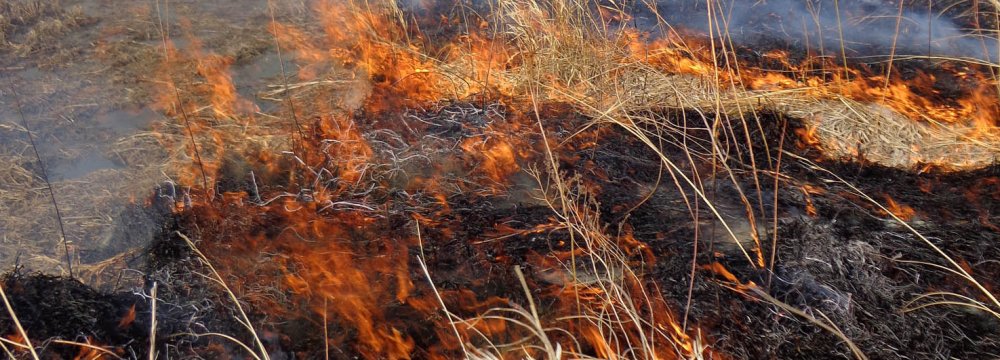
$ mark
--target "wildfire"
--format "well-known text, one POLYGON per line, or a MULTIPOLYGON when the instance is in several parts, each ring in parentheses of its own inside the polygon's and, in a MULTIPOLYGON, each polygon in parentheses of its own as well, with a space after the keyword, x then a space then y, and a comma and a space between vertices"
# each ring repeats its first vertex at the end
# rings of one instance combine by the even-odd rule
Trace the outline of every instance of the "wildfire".
POLYGON ((499 183, 504 183, 510 175, 519 170, 513 149, 510 144, 502 141, 495 141, 491 144, 484 143, 476 139, 471 138, 464 141, 461 145, 462 149, 469 153, 482 158, 482 170, 493 180, 499 183))
MULTIPOLYGON (((278 289, 251 301, 269 314, 304 317, 343 330, 324 340, 347 345, 366 358, 454 357, 468 345, 516 344, 526 338, 554 339, 565 354, 587 351, 606 359, 632 350, 660 360, 702 354, 695 337, 697 325, 685 327, 645 275, 629 270, 655 264, 653 251, 626 228, 611 237, 586 196, 568 201, 566 193, 544 199, 559 215, 522 228, 497 223, 465 248, 450 243, 469 215, 456 209, 454 198, 499 202, 526 165, 543 158, 536 131, 553 133, 542 146, 557 147, 581 134, 541 122, 536 100, 567 104, 599 120, 633 114, 636 104, 647 106, 652 92, 620 89, 660 76, 696 77, 700 89, 713 87, 706 107, 720 109, 724 100, 746 105, 748 100, 784 96, 851 100, 879 104, 918 122, 971 125, 974 139, 993 137, 999 114, 996 82, 973 70, 943 69, 973 86, 954 99, 933 89, 941 80, 934 74, 884 76, 828 63, 796 65, 785 52, 769 52, 763 57, 784 67, 780 72, 735 65, 706 54, 717 44, 674 32, 655 40, 633 28, 603 35, 617 40, 589 43, 536 9, 513 5, 505 15, 468 23, 445 17, 437 25, 459 34, 432 40, 418 30, 419 20, 406 17, 399 8, 320 0, 314 9, 322 25, 322 37, 287 23, 268 26, 282 48, 293 52, 301 87, 325 83, 349 84, 343 103, 308 103, 312 116, 290 113, 298 132, 255 116, 252 104, 238 96, 228 69, 233 60, 198 50, 197 40, 186 55, 166 42, 157 102, 164 113, 182 120, 182 126, 158 129, 161 143, 178 151, 172 159, 181 164, 178 183, 204 192, 176 202, 176 211, 191 211, 220 225, 203 233, 226 240, 206 250, 227 274, 240 274, 240 289, 270 283, 278 289), (523 110, 509 113, 509 123, 409 120, 404 111, 485 99, 523 110), (224 171, 225 153, 255 155, 246 172, 255 189, 269 180, 286 188, 214 194, 224 171), (511 255, 491 244, 555 232, 563 237, 547 254, 511 255), (472 266, 511 268, 518 260, 553 271, 533 280, 507 277, 497 285, 472 266), (598 58, 597 64, 580 64, 565 58, 552 60, 554 50, 568 48, 598 58), (427 256, 470 262, 426 270, 427 256), (518 289, 529 284, 540 291, 497 296, 494 286, 518 289), (249 230, 225 220, 237 216, 264 220, 249 230), (589 278, 566 266, 581 258, 590 260, 589 278), (534 307, 536 295, 555 305, 540 315, 534 307), (201 81, 198 86, 175 79, 187 69, 201 81), (453 283, 434 287, 435 274, 454 274, 453 283), (550 34, 543 43, 527 43, 529 32, 550 34), (556 324, 570 334, 556 334, 547 325, 556 324), (426 319, 425 324, 405 323, 417 317, 426 319), (286 295, 295 306, 279 303, 286 295), (746 96, 724 95, 734 89, 746 96)), ((802 148, 824 144, 817 124, 795 130, 802 148)), ((757 285, 742 282, 718 262, 699 266, 746 290, 757 285)), ((888 211, 906 221, 914 216, 915 210, 886 197, 888 211)), ((810 197, 823 190, 803 185, 807 215, 818 216, 810 197)), ((629 17, 601 8, 602 22, 622 22, 629 17)), ((502 350, 535 357, 544 352, 533 346, 502 350)), ((679 99, 677 88, 665 90, 653 102, 679 99)), ((118 326, 127 328, 135 318, 134 306, 118 326)), ((556 150, 552 163, 574 160, 556 150)), ((587 185, 571 190, 586 193, 587 185)))

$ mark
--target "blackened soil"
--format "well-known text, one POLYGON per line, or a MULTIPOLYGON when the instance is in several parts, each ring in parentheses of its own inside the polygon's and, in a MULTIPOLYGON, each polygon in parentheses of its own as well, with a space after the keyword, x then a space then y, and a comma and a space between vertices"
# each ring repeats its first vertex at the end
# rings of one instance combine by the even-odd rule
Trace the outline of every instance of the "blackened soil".
MULTIPOLYGON (((715 347, 737 358, 851 358, 851 354, 840 339, 801 318, 760 299, 719 286, 722 281, 709 271, 697 271, 691 283, 691 260, 696 257, 699 266, 719 262, 744 282, 753 282, 777 299, 819 319, 828 318, 871 358, 992 358, 1000 354, 1000 321, 984 312, 960 306, 936 306, 914 309, 928 301, 910 303, 921 295, 941 291, 964 294, 983 302, 987 299, 965 279, 927 264, 951 266, 923 240, 855 192, 847 183, 884 205, 891 199, 915 212, 907 223, 992 290, 1000 274, 997 226, 1000 190, 997 167, 962 173, 946 173, 931 169, 918 173, 854 162, 819 161, 815 149, 796 148, 794 136, 795 121, 765 114, 765 134, 753 132, 753 148, 740 144, 743 160, 752 152, 763 170, 776 165, 782 124, 787 124, 781 173, 793 180, 782 180, 776 193, 773 177, 760 175, 756 183, 741 159, 731 162, 737 184, 749 199, 764 247, 765 269, 754 266, 732 244, 732 240, 701 227, 696 243, 691 211, 670 180, 651 193, 626 184, 649 184, 661 170, 659 164, 649 162, 641 147, 623 134, 606 138, 593 153, 598 168, 607 169, 616 181, 605 182, 599 200, 607 222, 625 221, 634 231, 635 236, 655 249, 656 267, 650 270, 676 310, 709 334, 715 347), (807 215, 805 186, 822 191, 808 196, 816 215, 807 215), (647 201, 626 215, 624 211, 643 200, 647 201), (690 309, 685 306, 690 288, 692 299, 690 309), (796 159, 789 154, 795 154, 814 161, 796 159), (768 144, 769 153, 759 144, 768 144)), ((728 175, 719 172, 719 177, 705 177, 706 195, 719 210, 734 207, 746 211, 728 175)), ((699 222, 713 221, 706 204, 687 190, 689 202, 700 207, 699 222)), ((673 149, 673 161, 684 164, 681 149, 673 149)))
MULTIPOLYGON (((110 346, 121 353, 143 353, 148 346, 149 330, 149 308, 146 299, 129 293, 107 294, 99 292, 73 279, 40 274, 24 274, 16 270, 2 277, 3 287, 12 308, 31 339, 57 339, 110 346)), ((9 314, 5 310, 0 317, 0 331, 11 336, 19 333, 9 314)), ((83 351, 75 346, 53 345, 53 352, 63 358, 72 358, 83 351)))
MULTIPOLYGON (((749 241, 750 256, 764 259, 765 266, 752 265, 720 228, 703 200, 686 187, 682 195, 652 150, 615 126, 597 126, 557 148, 560 168, 596 199, 603 223, 610 229, 625 229, 648 246, 656 260, 638 262, 637 272, 651 278, 671 308, 690 329, 696 327, 714 350, 733 358, 852 358, 841 340, 806 319, 751 294, 732 291, 732 283, 700 267, 718 262, 745 284, 753 283, 772 297, 817 319, 828 319, 871 358, 993 358, 1000 355, 1000 322, 982 311, 960 306, 919 307, 918 296, 935 292, 952 292, 984 300, 968 281, 930 264, 950 266, 928 243, 869 202, 847 183, 885 205, 890 198, 899 206, 914 209, 908 224, 992 290, 1000 275, 998 213, 1000 209, 1000 170, 996 167, 973 172, 945 173, 932 169, 919 173, 885 168, 859 162, 844 163, 820 160, 816 150, 798 146, 793 134, 798 123, 775 114, 762 114, 763 132, 730 134, 735 139, 752 138, 751 143, 731 142, 733 176, 703 163, 690 163, 683 150, 668 145, 661 149, 685 174, 704 184, 705 196, 735 228, 750 229, 745 211, 753 212, 764 251, 749 241), (775 187, 774 177, 746 166, 751 153, 762 171, 777 169, 784 175, 775 187)), ((418 258, 425 263, 449 309, 460 316, 474 316, 488 307, 527 303, 513 266, 522 266, 530 290, 547 288, 539 260, 570 250, 565 230, 544 230, 546 224, 559 223, 545 204, 482 191, 455 191, 441 198, 386 186, 365 199, 378 209, 366 227, 341 234, 358 256, 377 256, 414 237, 415 213, 428 220, 421 222, 422 244, 406 246, 410 276, 415 286, 408 301, 385 300, 386 322, 412 338, 415 358, 449 352, 438 332, 441 322, 422 309, 418 300, 433 299, 418 258)), ((195 202, 188 210, 169 216, 146 257, 148 278, 160 288, 162 333, 217 331, 247 339, 225 295, 202 275, 209 271, 178 234, 185 233, 213 258, 229 256, 239 273, 224 275, 238 284, 237 290, 273 357, 320 358, 324 350, 323 324, 309 306, 281 287, 271 262, 280 260, 291 236, 301 236, 302 242, 330 241, 287 232, 289 218, 279 210, 261 211, 254 207, 223 201, 195 202)), ((145 303, 128 294, 102 295, 71 281, 13 275, 8 276, 5 288, 32 337, 90 335, 109 344, 141 344, 145 340, 142 319, 150 317, 145 303), (117 329, 117 322, 132 304, 138 304, 135 328, 117 329), (37 314, 59 314, 55 323, 37 314)), ((244 354, 241 349, 203 338, 173 337, 160 348, 173 354, 244 354)), ((349 322, 330 319, 326 330, 335 335, 331 356, 352 359, 366 352, 349 322)), ((552 135, 571 134, 575 117, 547 109, 566 129, 553 129, 552 135)), ((310 221, 338 222, 343 210, 310 213, 310 221)), ((226 191, 254 194, 244 179, 225 182, 226 191)), ((690 130, 690 144, 705 143, 705 132, 690 130)), ((249 166, 232 158, 233 174, 249 166)), ((531 295, 546 306, 544 290, 531 295)), ((439 136, 466 136, 456 128, 439 136)), ((670 120, 681 114, 663 114, 670 120)), ((186 203, 182 195, 172 200, 186 203)))

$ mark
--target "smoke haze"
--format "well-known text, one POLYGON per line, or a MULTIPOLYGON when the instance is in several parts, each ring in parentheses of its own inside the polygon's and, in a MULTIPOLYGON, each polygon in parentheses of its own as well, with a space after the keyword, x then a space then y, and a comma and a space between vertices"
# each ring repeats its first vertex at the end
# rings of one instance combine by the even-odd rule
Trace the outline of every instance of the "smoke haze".
MULTIPOLYGON (((712 4, 716 29, 728 34, 735 43, 745 46, 769 45, 783 45, 821 50, 827 55, 839 55, 842 43, 847 57, 885 56, 892 51, 894 41, 896 55, 965 57, 988 61, 997 61, 998 39, 975 34, 972 30, 961 26, 953 19, 936 11, 930 12, 926 9, 917 9, 919 5, 909 4, 903 8, 900 19, 899 2, 876 0, 842 0, 837 3, 831 0, 731 0, 715 1, 693 0, 658 0, 655 4, 656 12, 672 26, 709 33, 708 4, 712 4)), ((638 28, 653 29, 656 24, 654 12, 644 4, 636 6, 634 23, 638 28)))

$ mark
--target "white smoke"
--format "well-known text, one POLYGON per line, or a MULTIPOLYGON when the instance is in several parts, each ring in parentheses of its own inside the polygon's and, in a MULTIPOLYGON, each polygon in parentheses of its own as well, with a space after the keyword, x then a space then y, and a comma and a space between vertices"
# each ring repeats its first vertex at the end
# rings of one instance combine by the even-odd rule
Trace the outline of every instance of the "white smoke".
MULTIPOLYGON (((848 57, 885 56, 892 51, 895 42, 895 55, 963 57, 988 61, 998 61, 998 38, 981 35, 958 25, 955 20, 937 11, 919 7, 913 2, 906 2, 900 18, 899 0, 841 0, 835 4, 833 0, 656 0, 655 6, 659 14, 672 26, 708 32, 707 6, 713 5, 717 27, 739 44, 747 46, 778 43, 821 50, 832 56, 838 56, 842 45, 848 57)), ((651 10, 640 1, 632 10, 636 15, 634 24, 639 28, 653 29, 654 20, 651 10)))

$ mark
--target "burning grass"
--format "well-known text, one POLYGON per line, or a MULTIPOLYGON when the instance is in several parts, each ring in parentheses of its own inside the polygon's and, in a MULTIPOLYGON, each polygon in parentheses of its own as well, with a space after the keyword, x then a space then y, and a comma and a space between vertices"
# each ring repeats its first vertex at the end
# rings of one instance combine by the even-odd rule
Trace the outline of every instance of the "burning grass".
MULTIPOLYGON (((109 307, 95 320, 120 324, 156 318, 130 342, 82 324, 72 330, 124 357, 184 356, 371 358, 582 358, 941 357, 980 357, 997 354, 1000 304, 992 293, 996 275, 996 179, 990 164, 997 155, 995 82, 976 66, 944 67, 920 76, 878 74, 867 67, 818 59, 794 64, 786 53, 768 53, 763 61, 780 64, 783 73, 759 67, 721 33, 705 38, 657 23, 658 37, 628 26, 625 9, 579 1, 485 2, 472 7, 404 6, 392 1, 365 3, 317 2, 315 24, 283 24, 272 18, 268 28, 289 66, 265 97, 281 104, 277 111, 265 113, 237 92, 229 69, 235 59, 210 52, 188 31, 183 52, 161 28, 162 56, 151 93, 157 110, 170 119, 149 132, 121 140, 122 154, 142 157, 142 143, 167 149, 160 167, 166 179, 123 228, 145 228, 156 241, 141 254, 145 284, 136 287, 131 308, 109 307), (934 77, 945 73, 973 85, 950 96, 925 89, 939 85, 934 77)), ((42 323, 29 302, 12 301, 5 329, 12 356, 37 357, 31 344, 68 335, 42 323)), ((23 277, 15 273, 3 288, 16 295, 23 277)))

